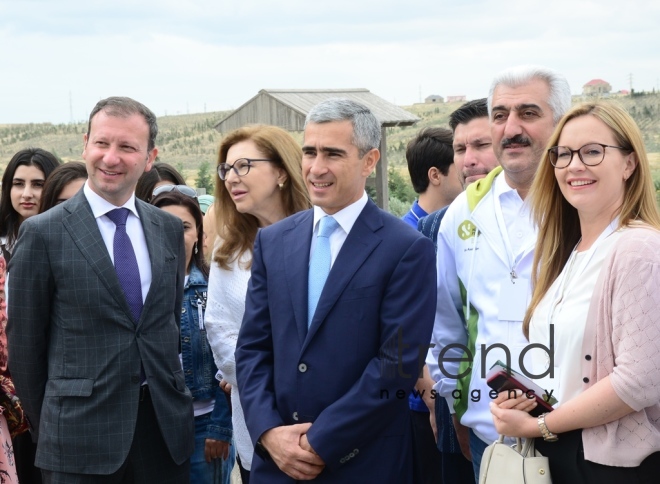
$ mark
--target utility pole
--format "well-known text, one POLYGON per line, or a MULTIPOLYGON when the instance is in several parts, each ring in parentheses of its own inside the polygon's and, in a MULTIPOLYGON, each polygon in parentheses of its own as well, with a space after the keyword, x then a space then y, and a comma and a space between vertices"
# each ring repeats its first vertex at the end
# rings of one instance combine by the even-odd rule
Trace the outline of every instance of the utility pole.
POLYGON ((629 83, 631 96, 631 98, 634 91, 633 90, 633 75, 631 72, 628 77, 629 77, 629 83))

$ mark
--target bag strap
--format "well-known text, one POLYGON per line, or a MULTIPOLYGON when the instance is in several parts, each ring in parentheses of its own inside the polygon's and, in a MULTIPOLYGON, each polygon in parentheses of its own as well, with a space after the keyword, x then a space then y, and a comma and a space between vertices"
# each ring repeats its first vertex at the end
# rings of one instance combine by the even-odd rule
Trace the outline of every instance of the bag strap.
MULTIPOLYGON (((523 457, 535 457, 535 448, 534 441, 535 439, 531 438, 523 439, 516 437, 516 442, 514 445, 510 446, 523 457)), ((505 435, 500 435, 496 443, 504 443, 505 435)))

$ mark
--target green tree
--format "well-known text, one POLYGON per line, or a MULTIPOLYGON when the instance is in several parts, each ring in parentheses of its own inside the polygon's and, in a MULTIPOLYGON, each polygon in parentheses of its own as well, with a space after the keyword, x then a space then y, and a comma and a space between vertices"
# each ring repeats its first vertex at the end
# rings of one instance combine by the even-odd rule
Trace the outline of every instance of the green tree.
POLYGON ((205 188, 207 194, 213 194, 214 190, 214 186, 213 179, 210 173, 209 168, 209 162, 203 161, 200 165, 198 170, 196 182, 196 188, 205 188))
POLYGON ((390 198, 396 198, 405 204, 410 205, 417 197, 416 193, 415 193, 409 180, 404 179, 398 170, 391 168, 388 171, 388 185, 390 198))

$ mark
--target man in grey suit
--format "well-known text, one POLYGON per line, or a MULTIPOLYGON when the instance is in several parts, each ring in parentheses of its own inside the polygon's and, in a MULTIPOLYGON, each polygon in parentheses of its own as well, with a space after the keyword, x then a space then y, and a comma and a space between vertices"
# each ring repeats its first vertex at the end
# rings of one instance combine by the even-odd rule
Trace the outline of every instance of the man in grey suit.
POLYGON ((139 176, 151 168, 157 154, 155 143, 157 128, 155 115, 145 106, 129 98, 109 98, 99 102, 90 115, 83 153, 89 177, 83 189, 68 201, 23 223, 10 265, 8 336, 11 372, 37 444, 36 463, 47 483, 166 483, 189 482, 189 459, 193 446, 192 396, 186 387, 179 357, 179 325, 185 273, 185 260, 182 224, 178 219, 135 198, 134 191, 139 176))

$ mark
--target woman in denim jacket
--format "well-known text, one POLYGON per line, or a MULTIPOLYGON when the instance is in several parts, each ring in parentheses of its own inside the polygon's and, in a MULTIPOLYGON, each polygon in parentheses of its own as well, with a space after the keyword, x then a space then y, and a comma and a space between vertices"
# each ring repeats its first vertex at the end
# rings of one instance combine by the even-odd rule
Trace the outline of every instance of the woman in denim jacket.
POLYGON ((208 276, 209 269, 204 259, 203 252, 204 235, 202 225, 203 216, 198 204, 195 191, 184 185, 166 185, 155 190, 152 204, 180 218, 183 222, 187 264, 187 274, 184 289, 181 324, 181 358, 187 387, 192 392, 195 418, 195 448, 191 460, 191 484, 228 484, 235 457, 234 447, 232 443, 232 427, 229 405, 216 377, 218 372, 207 338, 204 322, 204 313, 206 308, 208 276))

